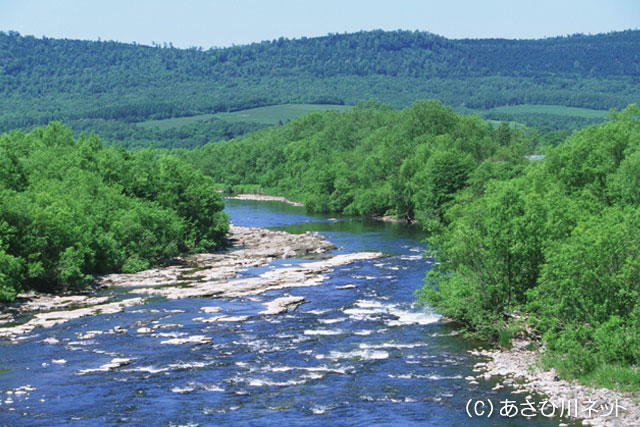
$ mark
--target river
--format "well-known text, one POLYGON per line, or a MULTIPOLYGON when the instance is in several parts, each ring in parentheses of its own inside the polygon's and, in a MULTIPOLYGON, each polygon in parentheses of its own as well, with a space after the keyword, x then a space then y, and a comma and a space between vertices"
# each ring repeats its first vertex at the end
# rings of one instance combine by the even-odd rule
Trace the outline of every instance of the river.
MULTIPOLYGON (((339 248, 336 252, 381 251, 388 256, 336 268, 322 285, 271 291, 257 296, 228 299, 195 298, 174 300, 154 298, 145 304, 127 308, 124 312, 84 317, 47 329, 37 329, 14 342, 0 341, 0 419, 2 425, 180 425, 416 425, 451 426, 464 425, 551 426, 567 420, 541 418, 468 416, 465 408, 469 399, 489 399, 496 405, 505 398, 521 403, 525 397, 506 390, 492 391, 496 378, 471 386, 466 378, 481 359, 467 352, 481 344, 459 336, 455 326, 441 321, 430 309, 414 306, 414 291, 420 288, 429 262, 420 255, 424 249, 420 232, 414 227, 397 223, 308 215, 304 209, 277 202, 228 200, 226 209, 235 225, 273 228, 296 233, 319 231, 339 248), (159 325, 165 337, 200 334, 214 338, 211 344, 162 346, 158 338, 134 333, 142 325, 159 325), (293 312, 277 316, 259 316, 265 302, 286 295, 301 296, 308 301, 293 312), (245 322, 202 323, 194 321, 204 307, 217 306, 231 316, 249 316, 245 322), (125 358, 132 361, 118 369, 81 373, 107 363, 114 358, 125 358), (91 334, 115 328, 121 332, 91 334)), ((270 263, 276 267, 305 261, 293 259, 280 259, 270 263)), ((248 269, 244 275, 258 275, 270 267, 248 269)))

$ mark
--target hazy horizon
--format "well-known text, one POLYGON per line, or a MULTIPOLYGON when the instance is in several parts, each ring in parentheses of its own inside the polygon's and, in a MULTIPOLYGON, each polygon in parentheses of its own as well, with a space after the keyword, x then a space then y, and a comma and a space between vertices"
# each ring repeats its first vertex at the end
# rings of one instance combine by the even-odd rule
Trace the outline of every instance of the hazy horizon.
MULTIPOLYGON (((628 31, 638 31, 638 28, 632 28, 595 33, 583 33, 561 34, 552 36, 533 38, 486 37, 462 37, 460 38, 448 37, 425 30, 396 29, 390 30, 385 30, 378 28, 353 31, 335 32, 310 36, 305 36, 285 37, 283 36, 271 39, 258 40, 240 44, 234 44, 226 46, 211 46, 207 47, 199 46, 193 46, 185 47, 172 45, 174 48, 183 49, 197 48, 212 49, 223 49, 235 46, 242 46, 257 43, 276 41, 280 38, 291 40, 300 40, 306 38, 318 38, 330 36, 336 34, 340 35, 379 31, 392 32, 401 32, 401 31, 430 33, 435 35, 444 37, 451 40, 464 40, 493 39, 516 40, 539 40, 563 37, 568 37, 580 34, 589 36, 594 35, 614 33, 628 31)), ((45 34, 39 36, 35 34, 24 34, 15 30, 8 30, 0 28, 0 32, 8 33, 12 31, 19 33, 22 37, 34 37, 38 39, 48 38, 53 39, 89 41, 116 42, 126 44, 133 44, 151 47, 168 45, 173 42, 166 41, 158 42, 154 40, 151 44, 140 43, 135 41, 124 41, 107 39, 100 37, 96 39, 83 39, 67 37, 51 37, 45 34)))
POLYGON ((462 1, 446 4, 439 2, 412 0, 401 0, 391 3, 380 1, 352 1, 345 4, 334 0, 328 0, 320 4, 306 4, 284 0, 266 3, 253 0, 246 0, 233 3, 199 0, 178 4, 167 0, 153 1, 145 0, 133 2, 121 0, 99 3, 71 0, 52 2, 41 0, 10 1, 0 0, 0 31, 16 31, 25 36, 87 40, 109 40, 146 45, 170 43, 177 47, 225 47, 284 38, 297 39, 380 29, 386 31, 404 30, 429 32, 451 39, 473 38, 537 39, 571 35, 576 33, 595 34, 637 29, 640 21, 640 2, 629 0, 602 1, 592 0, 558 2, 549 0, 540 0, 534 4, 501 0, 490 2, 462 1))

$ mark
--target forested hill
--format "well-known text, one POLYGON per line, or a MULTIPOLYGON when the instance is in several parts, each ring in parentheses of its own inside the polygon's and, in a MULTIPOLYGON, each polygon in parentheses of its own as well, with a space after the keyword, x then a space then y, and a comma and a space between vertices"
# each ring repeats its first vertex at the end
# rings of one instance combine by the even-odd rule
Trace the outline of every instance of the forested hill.
POLYGON ((38 38, 11 32, 0 34, 0 130, 31 126, 55 119, 72 120, 89 118, 128 121, 182 116, 294 102, 348 104, 373 99, 399 107, 408 105, 418 99, 436 98, 453 107, 485 108, 525 103, 566 105, 600 109, 621 108, 632 102, 640 89, 640 31, 628 31, 590 36, 578 35, 538 40, 451 40, 425 32, 375 31, 292 40, 282 39, 242 46, 204 50, 197 48, 150 47, 133 44, 38 38))

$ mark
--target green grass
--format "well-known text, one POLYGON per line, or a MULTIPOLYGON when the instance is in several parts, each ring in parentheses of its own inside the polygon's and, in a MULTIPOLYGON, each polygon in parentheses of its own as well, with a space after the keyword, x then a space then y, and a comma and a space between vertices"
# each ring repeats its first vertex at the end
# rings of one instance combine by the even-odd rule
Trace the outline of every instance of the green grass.
POLYGON ((349 106, 324 104, 283 104, 249 109, 226 113, 206 114, 158 120, 150 120, 138 123, 138 126, 145 128, 155 128, 161 130, 179 127, 195 123, 201 120, 207 120, 212 118, 216 118, 229 122, 251 122, 269 125, 276 125, 296 118, 306 113, 313 111, 323 111, 332 110, 343 111, 352 107, 349 106))
POLYGON ((599 388, 606 388, 626 392, 640 392, 640 366, 624 366, 613 364, 601 363, 597 363, 595 367, 587 373, 575 375, 575 367, 564 357, 560 355, 552 353, 548 353, 542 356, 542 365, 543 369, 555 368, 560 377, 569 380, 577 380, 584 385, 599 388))
POLYGON ((606 118, 608 114, 608 110, 594 110, 585 108, 556 105, 534 105, 524 104, 520 105, 500 107, 488 110, 492 112, 515 113, 521 113, 525 114, 529 113, 540 114, 549 114, 563 116, 571 116, 592 119, 599 119, 606 118))
POLYGON ((594 386, 623 391, 636 391, 640 390, 640 368, 636 366, 634 367, 628 367, 612 365, 601 365, 592 372, 579 378, 582 383, 594 386))
POLYGON ((499 330, 498 335, 498 344, 499 344, 501 348, 507 348, 505 349, 511 348, 511 341, 513 337, 513 330, 510 328, 506 327, 504 328, 499 330))
POLYGON ((325 111, 332 110, 343 111, 352 107, 349 106, 324 104, 284 104, 279 105, 255 108, 227 113, 217 113, 214 117, 230 122, 255 122, 270 125, 276 125, 280 122, 285 122, 296 118, 311 111, 325 111))

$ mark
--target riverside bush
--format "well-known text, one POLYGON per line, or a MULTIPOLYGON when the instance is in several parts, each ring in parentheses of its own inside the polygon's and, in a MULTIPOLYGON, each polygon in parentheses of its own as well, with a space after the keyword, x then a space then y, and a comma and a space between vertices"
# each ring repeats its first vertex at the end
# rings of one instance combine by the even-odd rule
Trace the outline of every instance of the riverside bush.
POLYGON ((12 300, 21 290, 58 291, 86 286, 93 274, 112 272, 135 272, 153 265, 161 264, 180 254, 196 250, 208 250, 220 247, 229 224, 220 196, 214 191, 213 181, 183 161, 171 156, 150 150, 131 152, 116 148, 105 148, 97 137, 84 134, 75 141, 69 129, 58 123, 52 123, 29 133, 13 132, 0 137, 0 198, 0 301, 12 300))

